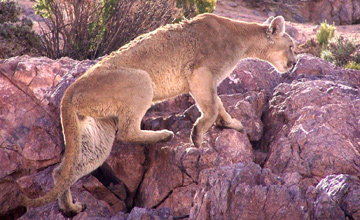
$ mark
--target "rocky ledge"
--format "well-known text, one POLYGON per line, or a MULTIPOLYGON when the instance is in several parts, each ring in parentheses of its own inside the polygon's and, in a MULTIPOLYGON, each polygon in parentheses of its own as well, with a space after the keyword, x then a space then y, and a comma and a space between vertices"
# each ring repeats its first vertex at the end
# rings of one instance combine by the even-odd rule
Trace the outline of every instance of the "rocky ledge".
MULTIPOLYGON (((219 86, 218 91, 229 113, 243 122, 246 132, 240 133, 233 130, 212 127, 207 134, 201 148, 194 148, 190 143, 189 137, 191 128, 199 114, 190 95, 184 95, 152 107, 143 121, 143 128, 156 130, 166 128, 172 130, 177 135, 171 140, 162 144, 143 145, 115 142, 110 156, 104 165, 90 175, 79 180, 72 188, 75 199, 87 203, 88 208, 73 219, 291 219, 360 219, 360 71, 341 69, 323 60, 307 55, 298 55, 299 62, 292 73, 280 74, 265 62, 257 60, 241 60, 234 72, 219 86)), ((60 161, 64 149, 59 118, 59 102, 66 88, 97 61, 78 61, 67 58, 52 60, 44 57, 36 58, 22 56, 0 61, 0 219, 64 219, 55 201, 43 207, 26 209, 18 204, 17 197, 20 192, 32 197, 41 196, 54 185, 50 174, 60 161)))

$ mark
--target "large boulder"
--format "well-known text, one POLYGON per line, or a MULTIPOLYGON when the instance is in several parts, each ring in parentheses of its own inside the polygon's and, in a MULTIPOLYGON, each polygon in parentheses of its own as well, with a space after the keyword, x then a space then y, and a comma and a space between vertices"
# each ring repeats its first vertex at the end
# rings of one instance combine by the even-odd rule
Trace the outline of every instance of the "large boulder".
POLYGON ((299 173, 288 173, 282 177, 274 175, 269 169, 261 167, 253 163, 244 164, 239 163, 234 165, 205 170, 200 176, 200 186, 196 193, 193 206, 190 213, 190 219, 199 219, 203 220, 218 219, 277 219, 282 220, 292 219, 296 220, 325 219, 346 219, 346 215, 349 219, 358 219, 360 210, 359 197, 359 192, 360 182, 358 177, 347 175, 331 175, 322 180, 316 187, 310 185, 305 188, 301 188, 299 184, 299 173))
POLYGON ((246 164, 240 163, 231 166, 221 167, 206 170, 201 174, 200 181, 201 187, 197 192, 194 201, 194 205, 191 210, 190 215, 190 219, 200 219, 204 220, 215 219, 265 219, 269 218, 278 219, 310 219, 313 199, 315 192, 315 188, 310 186, 306 193, 302 193, 296 182, 284 183, 284 180, 272 174, 270 170, 261 168, 258 164, 250 163, 246 164))
POLYGON ((318 58, 305 55, 300 57, 296 69, 292 74, 284 76, 284 81, 277 86, 269 102, 269 107, 264 117, 266 133, 262 139, 261 148, 269 153, 265 166, 277 174, 289 172, 298 172, 308 181, 316 183, 327 175, 338 173, 354 175, 360 175, 360 153, 360 129, 359 114, 360 102, 359 95, 360 75, 358 71, 340 69, 318 58))
MULTIPOLYGON (((75 199, 88 204, 88 209, 74 219, 159 219, 184 218, 190 214, 190 219, 264 219, 268 218, 285 219, 291 215, 295 219, 340 219, 346 215, 354 219, 358 218, 359 203, 356 199, 358 192, 360 130, 359 120, 360 104, 359 98, 360 76, 359 71, 341 69, 318 58, 307 55, 300 55, 294 71, 287 74, 280 74, 268 63, 258 60, 242 60, 229 78, 219 85, 218 91, 226 109, 232 117, 239 119, 244 125, 244 133, 214 126, 205 134, 203 145, 199 148, 194 148, 189 139, 192 126, 200 114, 190 95, 184 95, 153 106, 144 117, 142 128, 150 130, 169 129, 175 133, 174 138, 167 142, 149 145, 134 144, 116 141, 109 157, 104 165, 90 175, 79 180, 72 188, 75 199), (336 189, 344 189, 335 195, 336 189)), ((59 103, 67 87, 97 61, 77 61, 66 58, 55 60, 23 56, 0 61, 1 80, 0 95, 0 139, 0 211, 0 218, 16 218, 29 219, 62 218, 55 201, 43 207, 26 209, 18 205, 17 198, 20 192, 32 197, 41 196, 53 186, 51 172, 61 160, 63 144, 59 115, 59 103)))
POLYGON ((23 209, 19 209, 15 195, 19 194, 19 187, 15 184, 10 183, 25 175, 33 174, 60 161, 63 148, 63 142, 58 108, 54 107, 50 104, 49 94, 70 70, 77 69, 77 66, 86 66, 85 69, 89 68, 95 61, 75 61, 68 58, 64 58, 57 60, 53 60, 43 57, 32 58, 28 56, 22 56, 4 60, 0 60, 0 122, 0 162, 0 183, 2 188, 9 188, 9 191, 2 190, 3 194, 0 197, 0 216, 18 216, 13 213, 15 209, 23 213, 23 209))

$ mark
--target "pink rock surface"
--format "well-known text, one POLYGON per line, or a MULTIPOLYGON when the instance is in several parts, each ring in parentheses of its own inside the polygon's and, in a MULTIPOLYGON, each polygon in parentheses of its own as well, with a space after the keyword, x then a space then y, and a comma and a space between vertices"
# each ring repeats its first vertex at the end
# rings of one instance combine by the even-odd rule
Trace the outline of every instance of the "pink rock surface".
MULTIPOLYGON (((220 97, 229 113, 243 123, 245 132, 213 127, 205 134, 203 145, 199 148, 193 148, 189 138, 192 125, 200 114, 189 95, 184 95, 152 107, 144 118, 142 128, 156 130, 167 128, 175 133, 174 138, 167 142, 150 145, 144 145, 116 142, 106 164, 94 173, 79 180, 72 188, 75 199, 88 204, 88 209, 74 219, 94 218, 99 219, 169 219, 176 217, 195 219, 264 219, 268 218, 285 219, 309 219, 336 218, 347 215, 354 219, 358 218, 359 203, 357 199, 359 195, 360 156, 359 152, 360 140, 360 103, 359 96, 360 76, 359 71, 341 69, 322 60, 308 55, 300 55, 298 63, 293 73, 280 75, 268 63, 257 60, 242 60, 232 75, 219 86, 220 97), (334 181, 349 189, 334 197, 328 193, 337 190, 334 181)), ((17 194, 24 193, 31 197, 41 196, 53 186, 51 172, 60 160, 63 146, 58 107, 62 96, 67 87, 97 61, 76 61, 66 58, 55 60, 23 56, 0 61, 0 103, 0 189, 0 217, 28 219, 62 219, 55 201, 43 207, 26 210, 17 203, 17 194)))

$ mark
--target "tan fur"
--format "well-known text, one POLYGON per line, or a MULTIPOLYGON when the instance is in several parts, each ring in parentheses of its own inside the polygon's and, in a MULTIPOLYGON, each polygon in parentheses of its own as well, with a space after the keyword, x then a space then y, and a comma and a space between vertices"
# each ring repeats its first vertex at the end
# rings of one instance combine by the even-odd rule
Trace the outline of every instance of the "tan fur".
POLYGON ((114 52, 91 68, 67 89, 61 103, 61 117, 66 148, 64 160, 54 172, 55 187, 43 197, 31 200, 24 196, 19 197, 24 205, 34 207, 43 205, 59 197, 59 205, 64 214, 71 216, 77 214, 86 207, 79 203, 73 204, 70 191, 70 187, 75 181, 99 167, 105 160, 109 154, 117 131, 116 139, 141 143, 153 143, 166 140, 172 137, 173 133, 167 130, 155 131, 145 131, 140 129, 140 123, 144 115, 153 103, 168 99, 184 93, 190 92, 202 114, 193 127, 191 137, 193 144, 197 147, 201 146, 203 134, 214 124, 235 129, 239 131, 243 129, 241 122, 231 118, 225 110, 221 101, 217 95, 217 85, 231 73, 240 59, 249 58, 258 58, 272 63, 281 73, 290 69, 296 61, 292 50, 293 40, 284 32, 285 26, 283 17, 269 18, 265 24, 250 23, 237 21, 211 14, 205 14, 196 17, 192 20, 172 25, 168 25, 141 36, 114 52))

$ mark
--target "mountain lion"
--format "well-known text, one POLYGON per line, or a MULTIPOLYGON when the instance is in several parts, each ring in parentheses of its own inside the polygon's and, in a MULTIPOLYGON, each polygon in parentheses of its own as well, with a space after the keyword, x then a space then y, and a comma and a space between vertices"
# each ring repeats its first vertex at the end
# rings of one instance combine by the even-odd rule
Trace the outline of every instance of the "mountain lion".
POLYGON ((203 134, 215 123, 220 126, 242 131, 243 127, 240 121, 232 118, 225 110, 221 101, 217 95, 217 87, 235 68, 239 60, 246 58, 258 58, 269 62, 280 72, 285 72, 291 69, 296 61, 293 51, 294 44, 292 39, 285 31, 285 22, 283 17, 271 17, 263 24, 243 22, 211 14, 204 14, 177 24, 167 25, 149 33, 140 36, 102 60, 95 65, 68 87, 61 101, 61 120, 65 144, 65 156, 60 165, 54 170, 53 175, 55 186, 45 196, 35 199, 29 199, 21 193, 20 198, 21 204, 28 207, 39 207, 57 198, 60 209, 65 216, 73 216, 85 209, 85 204, 74 203, 70 191, 70 186, 83 176, 88 174, 103 164, 111 150, 114 139, 125 141, 141 143, 154 143, 170 139, 175 134, 168 130, 153 131, 141 130, 140 125, 142 118, 153 103, 158 102, 186 93, 190 93, 194 99, 201 114, 193 126, 190 139, 196 148, 201 146, 203 134))

